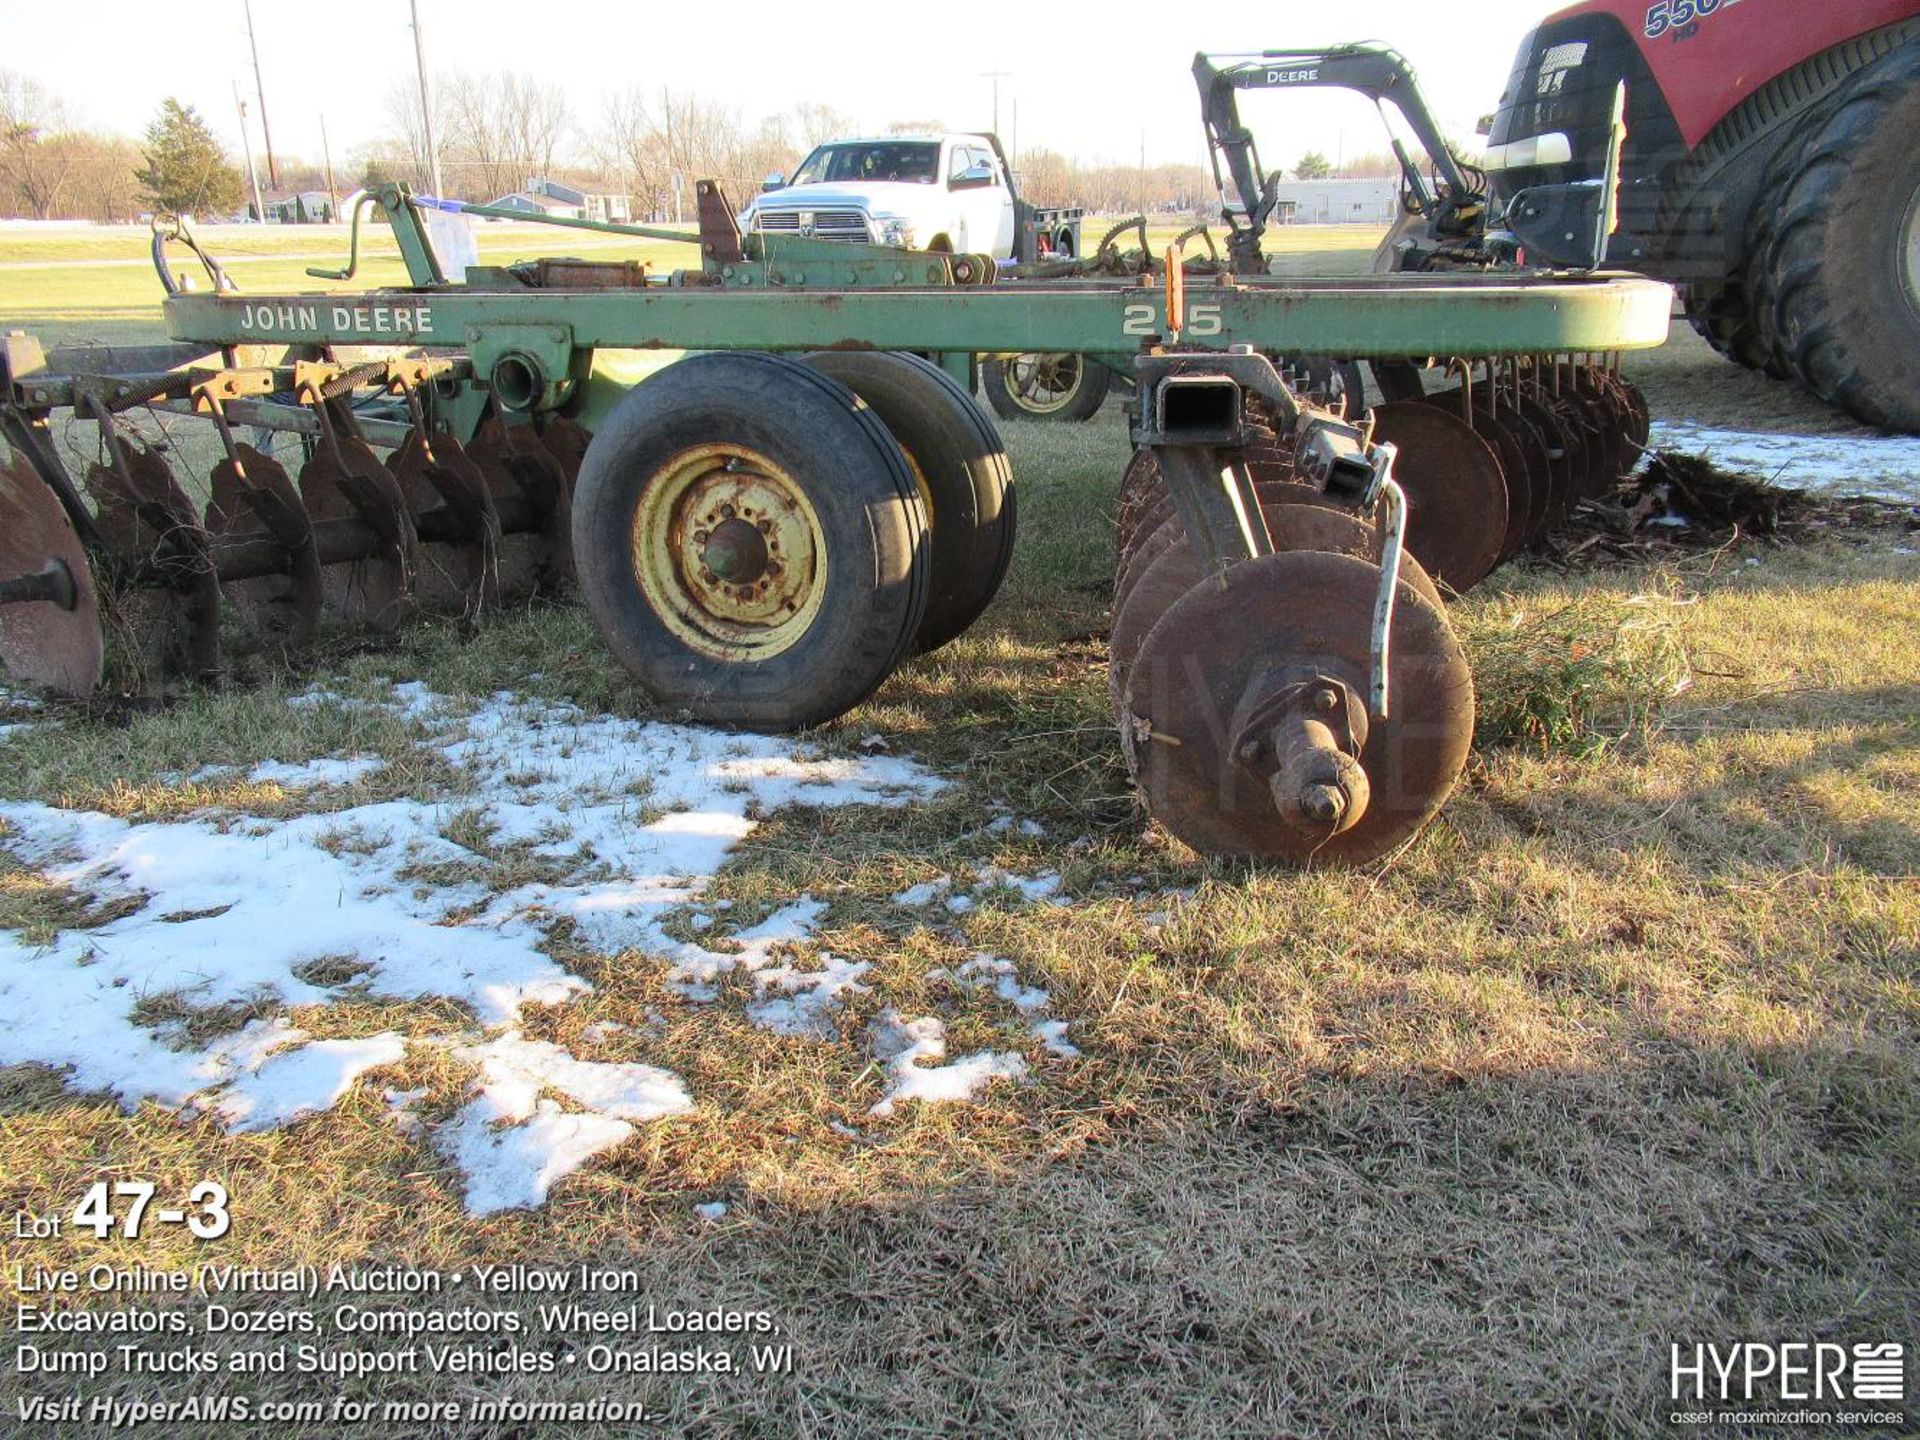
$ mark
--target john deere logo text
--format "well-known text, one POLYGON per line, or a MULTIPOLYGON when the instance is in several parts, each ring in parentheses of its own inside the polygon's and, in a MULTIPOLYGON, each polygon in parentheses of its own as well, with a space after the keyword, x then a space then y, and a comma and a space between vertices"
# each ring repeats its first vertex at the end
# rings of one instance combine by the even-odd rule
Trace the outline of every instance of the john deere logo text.
POLYGON ((319 305, 315 304, 273 304, 246 302, 240 307, 240 329, 257 333, 284 333, 317 331, 324 322, 333 334, 378 335, 425 335, 433 330, 430 304, 319 305))

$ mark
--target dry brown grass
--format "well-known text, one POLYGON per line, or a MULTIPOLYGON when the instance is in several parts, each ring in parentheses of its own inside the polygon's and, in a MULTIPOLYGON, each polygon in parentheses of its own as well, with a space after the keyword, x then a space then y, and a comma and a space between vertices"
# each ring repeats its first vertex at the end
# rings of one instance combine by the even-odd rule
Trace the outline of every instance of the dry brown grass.
MULTIPOLYGON (((1666 1344, 1738 1338, 1910 1339, 1919 1310, 1917 1029, 1920 994, 1920 572, 1884 538, 1796 550, 1743 547, 1660 570, 1510 571, 1455 609, 1490 712, 1535 720, 1489 731, 1443 820, 1395 861, 1361 873, 1276 873, 1200 861, 1141 822, 1110 737, 1102 649, 1111 549, 1085 518, 1108 506, 1125 439, 1112 415, 1083 430, 1012 429, 1026 530, 1005 596, 952 650, 916 661, 818 744, 842 752, 876 731, 961 782, 937 803, 902 811, 773 814, 714 885, 742 926, 804 891, 830 907, 812 947, 875 962, 874 993, 852 1001, 841 1040, 787 1041, 749 1024, 742 990, 690 1005, 643 954, 593 955, 559 932, 553 951, 596 990, 527 1024, 586 1057, 667 1065, 701 1101, 568 1179, 543 1211, 471 1219, 449 1163, 389 1120, 381 1090, 425 1088, 428 1119, 451 1114, 472 1074, 445 1046, 419 1042, 330 1111, 283 1131, 237 1137, 149 1106, 130 1116, 29 1066, 0 1073, 0 1186, 10 1207, 67 1206, 95 1178, 224 1179, 239 1219, 219 1258, 274 1265, 384 1259, 447 1267, 508 1258, 635 1267, 651 1304, 773 1309, 797 1346, 793 1375, 712 1381, 561 1375, 513 1382, 516 1396, 646 1398, 683 1434, 1664 1434, 1666 1344), (955 1048, 1023 1048, 1035 1080, 991 1089, 984 1104, 868 1116, 882 1081, 860 1037, 881 999, 947 1019, 955 1048), (891 905, 903 885, 978 865, 1062 870, 1069 906, 989 901, 963 919, 891 905), (1004 1003, 937 977, 974 948, 1010 956, 1072 1024, 1079 1061, 1045 1060, 1004 1003), (1566 677, 1593 681, 1584 709, 1540 719, 1566 677), (1046 826, 1041 838, 987 831, 999 804, 1046 826), (720 1197, 733 1207, 718 1225, 695 1220, 691 1204, 720 1197)), ((9 795, 99 805, 126 788, 122 814, 178 814, 165 773, 351 748, 390 759, 368 795, 447 784, 404 724, 282 704, 298 676, 106 725, 81 719, 9 742, 9 795)), ((337 689, 403 674, 457 695, 501 686, 636 713, 579 613, 549 606, 509 615, 477 637, 431 627, 390 653, 330 653, 322 668, 337 689)), ((352 957, 337 957, 341 1000, 288 1015, 318 1036, 394 1028, 421 1042, 458 1037, 471 1023, 454 1005, 377 1003, 354 993, 352 957)), ((168 1266, 206 1257, 176 1234, 130 1244, 0 1242, 4 1258, 63 1265, 110 1255, 168 1266)), ((99 921, 19 868, 0 873, 0 919, 38 934, 99 921)), ((345 1384, 283 1376, 255 1393, 419 1397, 447 1390, 430 1376, 345 1384)), ((522 858, 472 832, 490 871, 515 884, 522 858)), ((111 1376, 89 1393, 143 1391, 111 1376)))

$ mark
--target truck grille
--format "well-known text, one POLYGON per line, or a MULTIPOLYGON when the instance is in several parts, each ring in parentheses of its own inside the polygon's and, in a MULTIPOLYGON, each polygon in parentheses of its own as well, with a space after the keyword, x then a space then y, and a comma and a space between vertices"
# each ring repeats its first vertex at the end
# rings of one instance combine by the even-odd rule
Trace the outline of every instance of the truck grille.
POLYGON ((850 208, 812 210, 792 209, 764 209, 756 212, 755 227, 766 232, 810 234, 820 239, 866 243, 870 239, 866 218, 861 210, 850 208))

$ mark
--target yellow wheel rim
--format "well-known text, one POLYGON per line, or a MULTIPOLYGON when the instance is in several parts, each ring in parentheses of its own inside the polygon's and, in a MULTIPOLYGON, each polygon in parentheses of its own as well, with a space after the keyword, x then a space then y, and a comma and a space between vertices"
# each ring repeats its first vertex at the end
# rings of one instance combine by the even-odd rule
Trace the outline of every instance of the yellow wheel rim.
POLYGON ((765 660, 790 649, 811 627, 823 604, 827 575, 826 537, 814 508, 795 477, 765 455, 744 446, 714 443, 680 452, 665 463, 644 492, 633 522, 632 549, 635 573, 650 608, 671 631, 700 654, 727 662, 765 660))

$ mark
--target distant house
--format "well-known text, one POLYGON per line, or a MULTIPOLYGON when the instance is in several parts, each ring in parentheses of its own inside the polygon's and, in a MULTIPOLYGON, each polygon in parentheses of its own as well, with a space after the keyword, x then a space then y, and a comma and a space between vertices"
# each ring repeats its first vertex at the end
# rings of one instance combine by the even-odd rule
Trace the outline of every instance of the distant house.
POLYGON ((1384 225, 1393 223, 1399 207, 1399 186, 1397 180, 1386 178, 1281 181, 1277 188, 1273 221, 1278 224, 1329 224, 1384 225))
POLYGON ((520 189, 489 202, 492 206, 538 215, 616 223, 630 223, 632 206, 626 195, 590 193, 544 177, 533 177, 520 189))
POLYGON ((262 191, 262 203, 265 213, 263 219, 269 223, 296 224, 327 223, 335 219, 333 198, 325 191, 269 191, 262 191))
POLYGON ((583 205, 571 203, 529 190, 518 190, 488 201, 491 208, 521 212, 529 215, 573 219, 585 218, 583 205))

